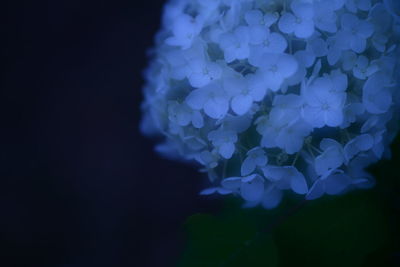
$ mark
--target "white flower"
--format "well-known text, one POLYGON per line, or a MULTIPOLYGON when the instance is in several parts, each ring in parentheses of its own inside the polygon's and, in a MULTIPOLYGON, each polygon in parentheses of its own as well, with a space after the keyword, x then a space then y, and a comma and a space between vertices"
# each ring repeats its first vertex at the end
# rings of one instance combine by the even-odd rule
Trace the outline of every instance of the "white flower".
POLYGON ((169 38, 164 41, 169 45, 180 46, 184 49, 189 48, 193 42, 200 32, 202 27, 202 22, 197 19, 185 14, 182 14, 175 18, 172 26, 172 30, 173 36, 169 38))
POLYGON ((273 91, 278 91, 281 87, 281 86, 285 79, 290 77, 297 71, 298 65, 295 57, 291 55, 287 54, 271 54, 263 54, 263 56, 256 61, 258 62, 249 62, 253 65, 259 67, 264 76, 264 80, 267 87, 273 91))
POLYGON ((291 3, 291 9, 293 12, 293 14, 289 12, 283 14, 280 19, 278 24, 280 30, 284 33, 294 33, 296 37, 301 38, 308 38, 313 34, 314 30, 314 23, 313 19, 314 15, 314 10, 312 4, 296 0, 291 3))
POLYGON ((315 158, 315 171, 317 175, 321 176, 326 178, 330 173, 340 167, 345 161, 343 149, 342 145, 333 139, 326 138, 321 141, 320 146, 321 150, 323 151, 320 155, 315 158))
POLYGON ((303 118, 314 127, 320 128, 326 125, 332 127, 339 126, 343 120, 343 108, 346 98, 345 91, 347 87, 347 76, 343 74, 339 74, 341 75, 328 77, 329 76, 318 78, 305 90, 304 95, 306 101, 306 105, 303 109, 303 118))
POLYGON ((262 167, 266 165, 268 161, 268 159, 263 149, 259 147, 255 147, 247 152, 247 156, 243 162, 241 168, 241 175, 244 176, 251 174, 256 168, 257 167, 262 167))
POLYGON ((235 77, 228 79, 224 82, 224 87, 231 92, 232 96, 231 105, 233 111, 238 115, 242 115, 248 112, 255 101, 261 101, 264 97, 266 93, 267 89, 264 83, 263 76, 259 75, 250 74, 245 77, 235 77))
POLYGON ((330 33, 334 33, 337 31, 337 27, 336 23, 337 17, 335 11, 334 13, 335 9, 334 1, 316 1, 314 5, 314 18, 315 26, 319 29, 330 33))
POLYGON ((250 49, 249 62, 256 62, 263 54, 268 53, 278 53, 278 54, 282 53, 286 50, 287 46, 287 42, 285 38, 279 33, 271 32, 266 28, 261 26, 251 26, 250 29, 250 45, 251 43, 250 49))
POLYGON ((264 179, 258 175, 254 174, 249 176, 243 177, 232 177, 224 179, 221 183, 222 187, 229 190, 236 191, 241 194, 242 198, 248 201, 255 202, 261 200, 264 192, 264 179))
POLYGON ((357 136, 351 140, 345 145, 344 150, 344 155, 347 163, 348 162, 354 157, 354 156, 360 152, 369 150, 373 147, 374 143, 374 139, 371 135, 367 134, 363 134, 358 136, 357 136))
POLYGON ((198 58, 189 62, 187 67, 188 71, 187 76, 191 85, 197 88, 202 87, 206 85, 212 81, 220 78, 222 73, 222 69, 218 64, 213 62, 209 62, 203 59, 198 58))
POLYGON ((231 33, 226 33, 221 36, 219 42, 220 46, 224 53, 224 58, 228 64, 236 59, 240 60, 245 59, 249 56, 249 32, 248 28, 243 26, 239 26, 231 33))
POLYGON ((370 64, 368 58, 362 55, 360 55, 356 61, 353 70, 353 76, 357 78, 363 80, 367 78, 379 70, 378 66, 375 64, 370 64))
POLYGON ((384 75, 380 73, 376 73, 369 78, 365 83, 363 89, 363 93, 362 100, 365 107, 367 111, 373 114, 380 114, 384 113, 388 110, 392 103, 392 96, 389 88, 385 86, 386 84, 386 80, 384 75))
POLYGON ((195 111, 191 109, 185 104, 179 104, 177 101, 169 103, 168 112, 169 120, 181 126, 186 126, 192 123, 194 127, 198 128, 202 128, 204 124, 203 118, 199 111, 195 111))
POLYGON ((234 131, 226 130, 220 128, 220 129, 212 131, 208 134, 208 138, 212 143, 214 147, 223 158, 227 159, 231 158, 235 150, 235 143, 238 141, 237 136, 235 132, 234 131))
POLYGON ((346 174, 342 173, 334 173, 336 174, 332 174, 324 179, 320 179, 316 180, 310 189, 306 197, 307 200, 312 200, 320 197, 326 193, 326 194, 331 195, 337 195, 343 192, 346 188, 352 184, 351 178, 346 174))
POLYGON ((370 10, 371 6, 371 0, 347 0, 346 3, 346 8, 350 11, 354 13, 357 12, 358 9, 363 11, 367 11, 370 10))
POLYGON ((275 166, 269 165, 263 169, 264 176, 270 181, 275 184, 276 187, 280 189, 291 189, 298 194, 306 194, 308 191, 308 186, 306 181, 304 175, 297 170, 294 166, 275 166))
POLYGON ((348 44, 348 48, 352 49, 355 53, 362 53, 366 48, 366 40, 373 34, 374 30, 373 25, 369 22, 364 20, 360 20, 353 14, 346 13, 341 16, 342 35, 337 38, 340 38, 343 44, 348 44))
POLYGON ((164 11, 161 30, 155 38, 155 47, 150 51, 151 63, 145 72, 144 101, 141 107, 144 114, 140 129, 146 134, 165 137, 155 150, 167 158, 198 162, 200 171, 206 173, 212 185, 200 194, 233 194, 244 199, 244 207, 261 206, 268 209, 278 206, 287 190, 297 193, 308 199, 313 199, 326 195, 337 195, 356 188, 368 188, 374 185, 374 179, 364 168, 384 157, 390 157, 390 144, 396 135, 400 111, 399 75, 400 1, 387 0, 170 0, 164 11))
POLYGON ((228 111, 229 107, 229 101, 230 99, 227 93, 225 92, 220 83, 214 82, 204 87, 197 89, 193 90, 186 98, 186 102, 188 106, 195 110, 203 110, 210 117, 216 119, 220 119, 224 117, 228 111))
POLYGON ((383 0, 386 8, 387 8, 388 12, 392 15, 395 20, 400 21, 400 3, 396 0, 383 0))
POLYGON ((264 14, 259 10, 250 10, 245 13, 245 19, 247 23, 249 26, 253 26, 257 25, 262 26, 269 27, 277 21, 279 16, 277 13, 268 13, 264 14))

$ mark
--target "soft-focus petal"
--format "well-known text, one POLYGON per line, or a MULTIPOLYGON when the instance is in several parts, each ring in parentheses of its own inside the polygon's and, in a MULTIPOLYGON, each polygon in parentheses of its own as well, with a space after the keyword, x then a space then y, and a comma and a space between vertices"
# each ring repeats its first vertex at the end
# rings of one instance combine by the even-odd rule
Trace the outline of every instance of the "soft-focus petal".
POLYGON ((249 111, 250 108, 253 102, 252 96, 239 94, 232 99, 231 105, 232 109, 236 114, 241 115, 242 115, 249 111))
POLYGON ((250 201, 257 201, 261 200, 262 197, 264 192, 264 183, 263 179, 259 176, 256 175, 252 176, 243 178, 242 184, 240 189, 241 195, 245 200, 250 201))
POLYGON ((283 195, 281 190, 277 188, 272 185, 269 185, 266 189, 263 197, 261 202, 263 207, 267 209, 272 209, 276 207, 281 202, 282 196, 283 195))
POLYGON ((284 33, 292 33, 294 30, 296 23, 296 19, 294 15, 290 13, 286 13, 281 16, 281 17, 278 24, 279 29, 284 33))

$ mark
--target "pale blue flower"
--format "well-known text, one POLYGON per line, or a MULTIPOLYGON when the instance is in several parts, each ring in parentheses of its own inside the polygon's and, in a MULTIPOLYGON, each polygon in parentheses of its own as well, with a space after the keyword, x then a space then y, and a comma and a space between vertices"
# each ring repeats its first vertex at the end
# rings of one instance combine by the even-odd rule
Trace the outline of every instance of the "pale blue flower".
POLYGON ((326 138, 321 141, 320 146, 322 153, 315 158, 315 171, 318 176, 327 177, 331 173, 338 168, 344 163, 345 159, 344 153, 342 145, 333 139, 326 138))
POLYGON ((368 58, 362 55, 360 55, 355 62, 353 69, 353 76, 359 79, 364 80, 379 70, 379 67, 375 64, 370 64, 368 58))
POLYGON ((260 58, 259 58, 257 62, 250 62, 255 66, 259 66, 264 75, 264 80, 267 87, 273 91, 278 91, 285 79, 290 77, 297 71, 298 65, 295 57, 291 55, 287 54, 265 54, 260 58))
POLYGON ((351 178, 346 174, 342 173, 337 173, 329 176, 324 179, 319 179, 314 182, 309 191, 306 197, 307 200, 312 200, 320 197, 326 193, 326 194, 331 195, 336 195, 342 193, 348 186, 352 184, 351 178))
POLYGON ((386 8, 387 8, 388 12, 392 15, 395 20, 400 21, 400 5, 399 1, 395 0, 383 0, 386 8))
POLYGON ((231 190, 220 187, 213 187, 202 190, 199 194, 202 195, 209 195, 217 193, 218 194, 222 195, 226 195, 232 193, 232 191, 231 190))
POLYGON ((367 134, 364 134, 357 136, 348 142, 344 147, 344 155, 346 162, 348 162, 356 155, 361 152, 367 151, 371 149, 373 147, 374 143, 374 139, 371 135, 367 134))
POLYGON ((212 143, 215 149, 223 158, 227 159, 231 158, 235 150, 235 144, 238 140, 237 135, 234 131, 226 130, 220 128, 220 129, 212 131, 208 134, 208 138, 212 143))
POLYGON ((370 22, 363 20, 358 19, 355 15, 347 13, 341 16, 342 35, 340 36, 342 44, 348 44, 348 48, 352 50, 357 53, 362 53, 366 48, 366 40, 372 35, 374 31, 374 27, 370 22))
POLYGON ((332 127, 339 126, 343 120, 343 109, 346 98, 345 91, 347 87, 347 75, 341 74, 335 78, 326 76, 316 79, 311 85, 307 87, 304 93, 306 104, 303 110, 303 118, 314 127, 320 128, 326 125, 332 127))
POLYGON ((234 191, 238 192, 242 197, 244 199, 248 201, 253 202, 260 201, 263 196, 264 190, 264 179, 258 175, 254 174, 249 176, 243 177, 232 177, 222 180, 221 184, 223 188, 234 191))
POLYGON ((186 126, 192 123, 194 127, 198 128, 202 128, 204 124, 204 121, 202 116, 199 111, 195 111, 191 109, 185 104, 179 104, 179 103, 175 101, 170 103, 169 105, 168 112, 169 120, 181 126, 186 126))
POLYGON ((195 110, 204 110, 205 114, 212 118, 216 119, 220 119, 224 117, 228 111, 229 107, 229 103, 230 97, 225 91, 220 83, 215 82, 201 88, 193 90, 186 98, 186 102, 188 106, 195 110))
POLYGON ((295 193, 300 194, 306 194, 308 191, 308 186, 306 181, 304 175, 300 172, 293 166, 274 166, 270 165, 262 169, 265 177, 274 184, 277 188, 282 189, 292 189, 295 193))
POLYGON ((257 167, 261 167, 265 166, 268 162, 268 159, 266 155, 264 150, 260 147, 255 147, 247 152, 247 156, 242 163, 241 170, 241 175, 244 176, 251 174, 257 167))
POLYGON ((169 38, 165 41, 168 45, 179 46, 184 49, 189 48, 202 29, 202 22, 197 19, 185 14, 182 14, 175 18, 172 26, 172 30, 173 36, 169 38))
POLYGON ((346 3, 346 8, 350 11, 354 13, 358 11, 359 10, 366 11, 370 10, 372 3, 371 5, 371 0, 347 0, 346 3))
POLYGON ((207 61, 201 58, 197 58, 190 61, 187 67, 187 76, 190 83, 193 87, 198 88, 202 87, 208 84, 212 81, 221 78, 222 70, 221 66, 216 63, 207 61))
POLYGON ((260 10, 250 10, 245 13, 245 19, 247 23, 249 26, 253 26, 257 25, 260 26, 269 27, 273 24, 278 20, 279 16, 276 12, 263 14, 260 10))
POLYGON ((220 46, 224 53, 224 58, 228 64, 236 59, 240 60, 245 59, 249 56, 249 29, 243 26, 239 26, 231 33, 226 33, 221 36, 219 42, 220 46))
POLYGON ((239 76, 233 77, 224 81, 224 87, 231 92, 232 98, 231 103, 231 107, 234 112, 239 115, 243 115, 249 111, 254 101, 261 101, 264 97, 267 91, 267 87, 264 83, 264 80, 262 76, 258 74, 250 74, 244 77, 239 76))
POLYGON ((385 76, 380 73, 376 73, 369 78, 365 83, 363 89, 363 96, 362 100, 365 107, 367 111, 373 114, 381 114, 386 112, 390 107, 392 103, 392 96, 390 91, 388 87, 385 87, 386 81, 385 76))
POLYGON ((200 194, 232 194, 245 200, 243 207, 261 206, 270 210, 278 205, 287 191, 302 195, 306 199, 314 199, 326 195, 338 195, 357 188, 368 188, 374 185, 374 178, 364 169, 384 157, 390 159, 390 145, 398 131, 397 123, 400 117, 399 64, 400 17, 398 0, 279 0, 170 0, 164 11, 161 31, 156 35, 154 49, 149 53, 152 61, 145 73, 144 100, 142 105, 143 117, 140 128, 143 133, 153 136, 161 135, 165 138, 156 148, 157 152, 169 159, 197 162, 200 171, 206 174, 212 185, 200 194))
POLYGON ((285 38, 279 33, 271 32, 266 28, 261 26, 251 26, 250 29, 250 45, 251 43, 250 50, 249 63, 256 62, 262 56, 266 53, 278 53, 278 54, 282 53, 286 50, 287 46, 287 42, 285 38))
POLYGON ((296 37, 301 38, 308 38, 313 34, 314 30, 314 20, 313 22, 314 14, 314 10, 312 4, 296 0, 291 3, 291 9, 293 13, 288 12, 283 14, 280 19, 278 24, 280 30, 284 33, 294 33, 296 37))
POLYGON ((337 27, 336 23, 337 19, 337 16, 335 12, 335 5, 334 1, 333 1, 327 0, 329 1, 316 1, 314 5, 314 20, 316 28, 330 33, 334 33, 337 31, 337 27))

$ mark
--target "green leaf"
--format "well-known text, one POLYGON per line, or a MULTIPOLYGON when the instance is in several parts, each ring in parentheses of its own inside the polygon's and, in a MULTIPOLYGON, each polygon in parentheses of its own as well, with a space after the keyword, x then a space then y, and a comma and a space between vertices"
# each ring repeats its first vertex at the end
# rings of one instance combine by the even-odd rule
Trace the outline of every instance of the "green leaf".
POLYGON ((233 213, 226 213, 221 216, 215 216, 202 214, 198 214, 190 217, 186 224, 186 228, 188 236, 188 242, 187 247, 178 266, 255 266, 269 266, 273 267, 277 266, 277 252, 273 241, 270 235, 257 234, 255 226, 246 218, 240 210, 233 213))
POLYGON ((362 265, 368 255, 382 247, 388 240, 387 224, 380 201, 372 192, 364 191, 333 198, 325 197, 316 201, 309 202, 307 206, 279 226, 274 233, 275 239, 280 251, 282 266, 349 266, 353 267, 362 265))

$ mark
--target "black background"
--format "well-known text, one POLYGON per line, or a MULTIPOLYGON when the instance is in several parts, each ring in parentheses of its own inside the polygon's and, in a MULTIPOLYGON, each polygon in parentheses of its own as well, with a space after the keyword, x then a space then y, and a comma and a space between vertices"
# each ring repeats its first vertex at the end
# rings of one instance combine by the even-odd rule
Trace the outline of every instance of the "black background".
POLYGON ((72 0, 42 1, 8 1, 2 2, 1 28, 2 58, 1 96, 0 195, 0 266, 89 266, 102 264, 112 266, 172 266, 180 254, 184 245, 183 223, 189 215, 202 211, 211 212, 219 208, 220 201, 207 199, 197 196, 206 181, 192 167, 162 159, 153 152, 154 141, 143 137, 139 131, 142 73, 147 64, 146 51, 153 43, 153 37, 159 26, 163 1, 90 1, 72 0))
MULTIPOLYGON (((44 1, 18 1, 6 0, 0 5, 1 35, 1 61, 3 68, 1 73, 0 124, 0 266, 173 266, 181 254, 185 245, 185 236, 182 227, 187 217, 198 212, 215 213, 222 205, 221 200, 201 197, 197 193, 208 183, 193 167, 163 159, 154 153, 154 141, 143 137, 139 132, 141 89, 143 85, 142 72, 147 64, 146 50, 153 45, 153 37, 159 28, 163 1, 159 0, 92 1, 70 0, 44 1)), ((390 191, 388 208, 392 225, 398 225, 400 206, 398 176, 400 139, 393 144, 394 160, 375 166, 378 184, 390 191), (396 181, 397 186, 387 186, 381 182, 386 179, 396 181)), ((393 228, 393 247, 376 254, 376 267, 386 255, 395 255, 398 259, 398 228, 393 228)), ((291 257, 283 251, 284 258, 291 257)))

